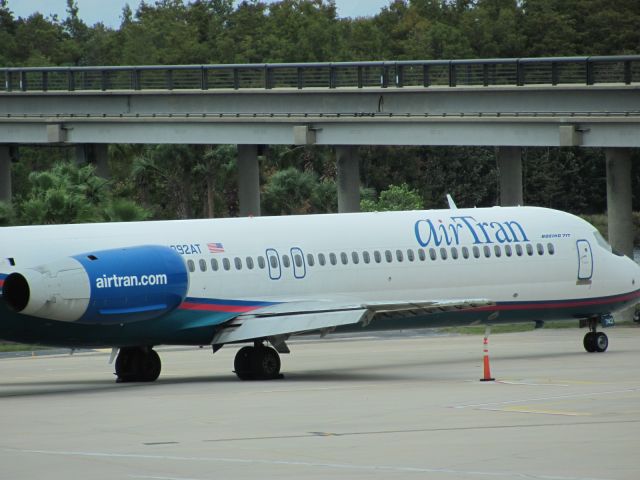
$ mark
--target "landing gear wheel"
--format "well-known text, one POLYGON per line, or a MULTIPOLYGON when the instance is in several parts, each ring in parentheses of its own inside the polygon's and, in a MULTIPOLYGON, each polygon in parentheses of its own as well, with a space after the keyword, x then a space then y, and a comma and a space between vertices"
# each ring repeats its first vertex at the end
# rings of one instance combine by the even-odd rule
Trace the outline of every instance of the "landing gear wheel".
POLYGON ((584 336, 583 345, 584 347, 587 352, 592 353, 596 352, 596 333, 594 332, 589 332, 584 336))
POLYGON ((240 349, 235 356, 234 365, 234 370, 237 376, 242 380, 268 380, 281 378, 280 372, 281 364, 280 357, 275 349, 261 345, 247 346, 240 349))
POLYGON ((253 370, 256 377, 257 378, 266 380, 279 378, 280 374, 281 362, 278 353, 272 347, 263 347, 255 349, 253 360, 253 370))
POLYGON ((602 332, 598 332, 595 336, 595 342, 594 340, 595 350, 597 352, 604 352, 607 350, 608 346, 608 338, 606 334, 602 332))
POLYGON ((161 363, 159 355, 152 348, 130 347, 121 349, 116 360, 115 367, 115 371, 118 383, 133 382, 153 382, 158 378, 161 371, 161 363))
POLYGON ((250 380, 254 378, 254 374, 252 369, 255 347, 245 346, 238 351, 235 357, 234 362, 234 371, 239 379, 244 380, 250 380))

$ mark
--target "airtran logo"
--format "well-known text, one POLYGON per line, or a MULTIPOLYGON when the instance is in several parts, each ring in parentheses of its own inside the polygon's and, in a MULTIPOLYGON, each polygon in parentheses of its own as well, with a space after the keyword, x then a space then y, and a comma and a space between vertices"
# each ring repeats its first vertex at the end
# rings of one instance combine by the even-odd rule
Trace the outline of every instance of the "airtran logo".
POLYGON ((497 243, 501 244, 519 242, 528 242, 529 240, 522 225, 516 221, 495 222, 478 222, 473 216, 453 216, 446 220, 440 220, 434 221, 430 219, 418 220, 415 224, 415 235, 418 242, 422 247, 446 245, 446 246, 457 245, 461 243, 486 244, 497 243))
POLYGON ((120 276, 115 274, 110 276, 104 275, 101 277, 96 278, 96 288, 100 289, 109 288, 121 288, 143 286, 148 286, 167 285, 168 281, 167 275, 165 274, 139 275, 120 276))

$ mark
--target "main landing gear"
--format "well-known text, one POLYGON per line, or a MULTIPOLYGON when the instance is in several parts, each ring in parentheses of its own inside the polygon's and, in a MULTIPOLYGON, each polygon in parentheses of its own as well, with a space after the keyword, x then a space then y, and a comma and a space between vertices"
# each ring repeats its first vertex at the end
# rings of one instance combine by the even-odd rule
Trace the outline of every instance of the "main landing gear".
POLYGON ((240 349, 235 356, 234 365, 236 376, 242 380, 266 380, 282 378, 280 371, 281 363, 279 355, 275 349, 265 346, 261 342, 257 342, 252 346, 246 346, 240 349))
POLYGON ((608 338, 606 334, 602 332, 597 332, 597 325, 601 319, 597 317, 588 319, 587 324, 590 330, 584 337, 583 344, 586 351, 590 353, 599 352, 605 352, 608 347, 608 338))
POLYGON ((161 363, 159 355, 154 351, 152 347, 126 347, 120 349, 115 364, 115 371, 118 382, 153 382, 158 378, 161 370, 161 363))

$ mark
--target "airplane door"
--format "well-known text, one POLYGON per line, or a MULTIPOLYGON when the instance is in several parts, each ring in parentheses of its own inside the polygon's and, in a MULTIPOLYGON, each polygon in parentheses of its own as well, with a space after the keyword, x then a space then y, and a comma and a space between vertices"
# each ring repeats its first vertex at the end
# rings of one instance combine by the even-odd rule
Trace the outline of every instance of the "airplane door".
POLYGON ((588 280, 592 278, 593 272, 593 256, 590 244, 587 240, 577 240, 578 264, 578 280, 588 280))
POLYGON ((270 248, 266 250, 266 255, 268 267, 269 275, 272 280, 276 280, 280 279, 282 274, 281 270, 279 254, 275 249, 270 248))
POLYGON ((303 279, 306 275, 306 265, 303 252, 299 247, 295 247, 290 250, 293 266, 294 277, 297 279, 303 279))

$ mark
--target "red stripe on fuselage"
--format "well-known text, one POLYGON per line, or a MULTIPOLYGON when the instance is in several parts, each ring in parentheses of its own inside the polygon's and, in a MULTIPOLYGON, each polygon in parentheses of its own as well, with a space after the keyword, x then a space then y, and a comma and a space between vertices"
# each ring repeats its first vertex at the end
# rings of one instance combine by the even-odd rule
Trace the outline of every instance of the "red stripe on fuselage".
POLYGON ((188 310, 201 311, 223 312, 230 313, 244 313, 252 311, 261 307, 259 306, 249 306, 233 305, 211 304, 200 304, 185 302, 180 305, 180 309, 188 310))
POLYGON ((497 311, 520 310, 540 310, 556 308, 571 308, 587 306, 612 304, 629 301, 640 297, 640 290, 624 295, 602 298, 566 301, 544 302, 535 302, 527 303, 527 302, 507 304, 499 304, 492 306, 478 307, 473 311, 497 311))

